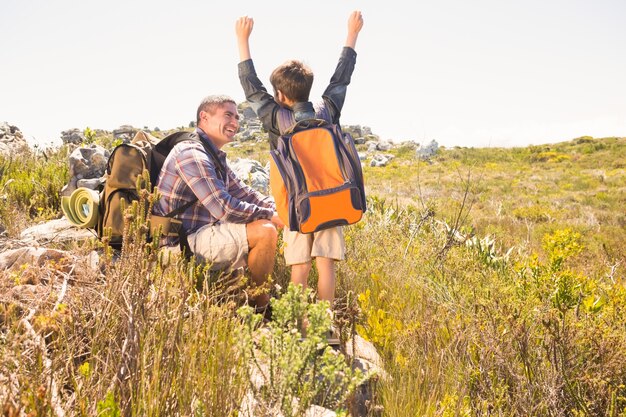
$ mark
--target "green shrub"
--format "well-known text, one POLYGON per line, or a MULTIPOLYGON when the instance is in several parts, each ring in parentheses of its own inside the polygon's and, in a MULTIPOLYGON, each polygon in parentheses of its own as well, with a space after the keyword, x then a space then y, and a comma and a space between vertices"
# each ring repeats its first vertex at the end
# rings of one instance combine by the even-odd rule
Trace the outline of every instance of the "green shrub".
POLYGON ((267 332, 257 330, 262 318, 254 313, 251 307, 242 307, 238 311, 244 320, 245 325, 242 340, 244 355, 252 368, 250 386, 259 402, 255 415, 275 415, 280 412, 287 417, 303 415, 313 403, 332 409, 345 409, 348 396, 368 377, 359 370, 352 370, 343 356, 329 347, 326 337, 331 325, 331 318, 328 312, 329 304, 325 301, 316 303, 314 293, 309 289, 304 290, 302 286, 290 284, 285 294, 280 298, 272 300, 272 319, 267 326, 267 332), (256 381, 260 378, 262 382, 260 387, 256 381))

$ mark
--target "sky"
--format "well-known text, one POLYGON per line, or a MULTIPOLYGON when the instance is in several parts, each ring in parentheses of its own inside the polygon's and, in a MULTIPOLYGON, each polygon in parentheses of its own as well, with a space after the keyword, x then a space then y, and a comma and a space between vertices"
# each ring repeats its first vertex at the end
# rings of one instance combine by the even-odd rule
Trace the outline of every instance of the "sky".
POLYGON ((197 1, 193 0, 0 0, 0 120, 19 127, 29 142, 43 147, 60 144, 60 132, 71 128, 112 130, 122 125, 166 129, 189 125, 203 96, 227 93, 239 103, 245 100, 237 75, 238 54, 234 26, 237 18, 246 14, 256 21, 250 42, 257 73, 268 87, 270 71, 287 59, 300 59, 311 67, 316 75, 311 98, 318 101, 333 72, 346 37, 348 16, 352 10, 361 10, 365 23, 356 45, 357 62, 341 117, 341 124, 369 126, 382 140, 428 142, 435 140, 443 146, 507 147, 560 142, 586 135, 597 137, 626 135, 626 0, 441 0, 437 1, 375 0, 319 0, 311 3, 282 0, 197 1))

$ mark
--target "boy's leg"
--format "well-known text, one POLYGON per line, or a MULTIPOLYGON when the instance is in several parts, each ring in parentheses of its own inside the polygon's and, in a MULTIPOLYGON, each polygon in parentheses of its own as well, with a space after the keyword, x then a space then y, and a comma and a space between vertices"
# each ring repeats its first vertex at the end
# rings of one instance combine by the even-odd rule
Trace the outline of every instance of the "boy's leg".
POLYGON ((321 257, 316 257, 316 264, 318 272, 318 287, 317 291, 318 299, 328 301, 330 304, 330 308, 332 309, 334 300, 336 280, 335 273, 335 260, 331 258, 321 257))
POLYGON ((330 302, 330 307, 332 310, 334 298, 336 282, 335 261, 344 259, 345 255, 345 243, 343 235, 343 231, 341 227, 334 227, 336 228, 326 229, 315 233, 312 247, 311 254, 315 258, 319 276, 318 283, 318 298, 322 300, 326 300, 330 302))
POLYGON ((307 262, 298 264, 291 265, 291 283, 296 284, 302 285, 303 288, 307 288, 308 282, 308 278, 312 265, 312 261, 307 262))
POLYGON ((284 253, 286 265, 291 267, 291 282, 294 284, 299 284, 307 289, 308 277, 312 267, 311 248, 313 237, 311 234, 303 234, 288 230, 283 230, 284 253))

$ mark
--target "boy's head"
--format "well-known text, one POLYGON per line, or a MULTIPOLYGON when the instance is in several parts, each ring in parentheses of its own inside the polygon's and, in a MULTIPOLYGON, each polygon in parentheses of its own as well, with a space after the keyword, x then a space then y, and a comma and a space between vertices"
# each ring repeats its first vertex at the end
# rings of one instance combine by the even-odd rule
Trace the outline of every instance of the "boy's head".
POLYGON ((285 101, 296 102, 305 102, 309 101, 309 97, 313 82, 314 76, 312 70, 301 61, 293 60, 289 60, 278 67, 273 71, 270 77, 270 81, 274 89, 276 101, 282 105, 288 104, 285 101))

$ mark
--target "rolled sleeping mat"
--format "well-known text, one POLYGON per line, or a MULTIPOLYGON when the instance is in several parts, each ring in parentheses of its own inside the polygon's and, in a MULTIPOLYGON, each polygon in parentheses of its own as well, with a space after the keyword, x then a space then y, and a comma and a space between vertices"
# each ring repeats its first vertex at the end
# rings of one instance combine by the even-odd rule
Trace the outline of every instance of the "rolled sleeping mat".
POLYGON ((68 220, 75 225, 81 228, 93 228, 96 226, 99 214, 99 194, 97 191, 82 187, 78 187, 69 197, 63 196, 61 200, 62 211, 68 220))

